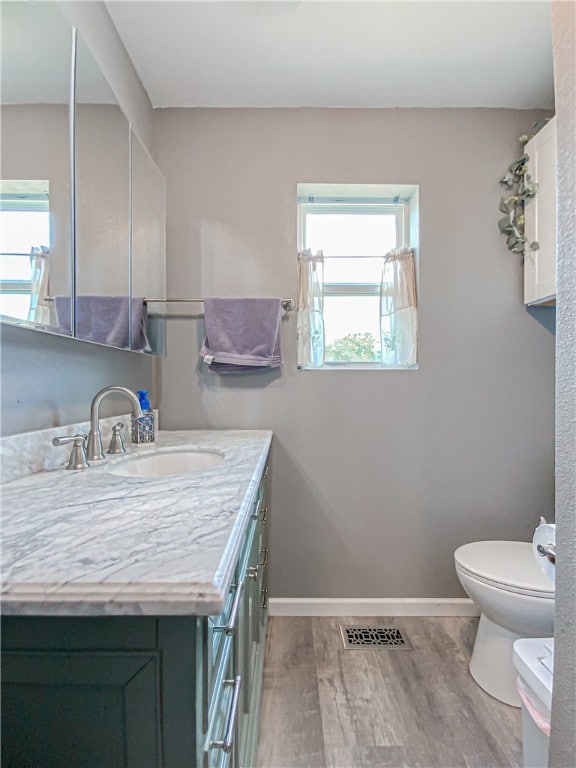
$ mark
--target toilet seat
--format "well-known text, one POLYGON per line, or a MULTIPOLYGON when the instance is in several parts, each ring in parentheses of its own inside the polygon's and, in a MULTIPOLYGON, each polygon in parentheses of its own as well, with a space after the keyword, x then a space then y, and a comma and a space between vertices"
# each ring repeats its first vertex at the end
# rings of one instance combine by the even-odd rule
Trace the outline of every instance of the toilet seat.
POLYGON ((529 596, 553 600, 555 596, 554 584, 540 571, 534 557, 531 543, 512 541, 482 541, 463 545, 455 551, 455 561, 458 569, 472 578, 496 588, 529 596))

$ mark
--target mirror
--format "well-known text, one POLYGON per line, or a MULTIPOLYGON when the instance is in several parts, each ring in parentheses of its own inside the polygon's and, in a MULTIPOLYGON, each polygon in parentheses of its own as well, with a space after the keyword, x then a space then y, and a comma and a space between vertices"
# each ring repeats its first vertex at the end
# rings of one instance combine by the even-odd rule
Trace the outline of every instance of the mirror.
POLYGON ((163 175, 133 132, 116 99, 82 37, 77 34, 75 69, 72 65, 73 30, 54 2, 19 2, 0 3, 1 22, 2 176, 0 183, 0 321, 139 352, 163 355, 165 344, 165 281, 165 185, 163 175), (74 174, 75 200, 71 200, 72 170, 74 174), (70 108, 70 94, 75 91, 75 103, 70 108))
POLYGON ((136 136, 132 133, 131 148, 132 192, 132 236, 131 240, 132 248, 131 270, 132 278, 132 316, 131 320, 133 348, 148 351, 145 346, 146 342, 154 354, 163 354, 165 349, 165 324, 166 270, 165 251, 166 211, 166 195, 164 178, 152 158, 136 136), (140 330, 142 326, 142 308, 144 299, 148 319, 146 340, 140 330))
POLYGON ((0 313, 3 321, 42 330, 69 334, 70 330, 58 328, 53 305, 45 297, 55 293, 70 298, 70 173, 69 106, 72 30, 54 3, 11 2, 1 4, 1 24, 2 180, 0 184, 0 313))
MULTIPOLYGON (((76 55, 75 122, 75 235, 76 246, 75 337, 120 348, 131 348, 129 336, 130 248, 130 166, 130 127, 112 92, 82 37, 78 34, 76 55)), ((66 301, 55 296, 59 320, 61 305, 66 311, 66 301)))

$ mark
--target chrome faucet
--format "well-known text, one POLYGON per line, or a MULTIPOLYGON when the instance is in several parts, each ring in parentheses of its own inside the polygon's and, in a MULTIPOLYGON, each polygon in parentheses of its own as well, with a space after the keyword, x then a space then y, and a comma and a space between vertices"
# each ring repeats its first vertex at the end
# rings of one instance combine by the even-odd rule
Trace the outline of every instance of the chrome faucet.
POLYGON ((104 459, 104 455, 101 434, 99 426, 99 408, 102 401, 108 394, 121 394, 128 398, 131 403, 133 418, 139 418, 143 416, 139 400, 135 393, 126 387, 118 386, 109 386, 99 391, 95 396, 91 405, 91 426, 88 437, 87 455, 89 461, 96 461, 104 459))

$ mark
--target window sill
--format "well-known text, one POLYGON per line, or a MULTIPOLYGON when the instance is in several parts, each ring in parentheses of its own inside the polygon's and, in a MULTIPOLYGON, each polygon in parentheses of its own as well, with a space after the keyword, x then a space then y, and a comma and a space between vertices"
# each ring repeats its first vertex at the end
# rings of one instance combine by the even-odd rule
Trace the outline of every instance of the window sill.
POLYGON ((384 367, 375 365, 365 364, 344 364, 340 365, 327 365, 320 367, 306 366, 298 367, 298 371, 328 371, 332 372, 339 371, 366 371, 370 372, 405 371, 415 371, 419 368, 418 364, 407 366, 399 366, 395 367, 389 366, 384 367))

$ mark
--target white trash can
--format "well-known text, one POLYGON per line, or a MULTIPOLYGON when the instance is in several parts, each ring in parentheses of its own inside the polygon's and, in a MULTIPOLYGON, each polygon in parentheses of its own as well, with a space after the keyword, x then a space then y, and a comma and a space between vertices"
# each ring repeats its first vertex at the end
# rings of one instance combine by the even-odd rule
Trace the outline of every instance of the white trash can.
POLYGON ((518 673, 517 685, 522 704, 523 762, 524 768, 548 768, 548 757, 553 677, 554 640, 550 638, 530 638, 515 641, 513 655, 514 665, 518 673))

